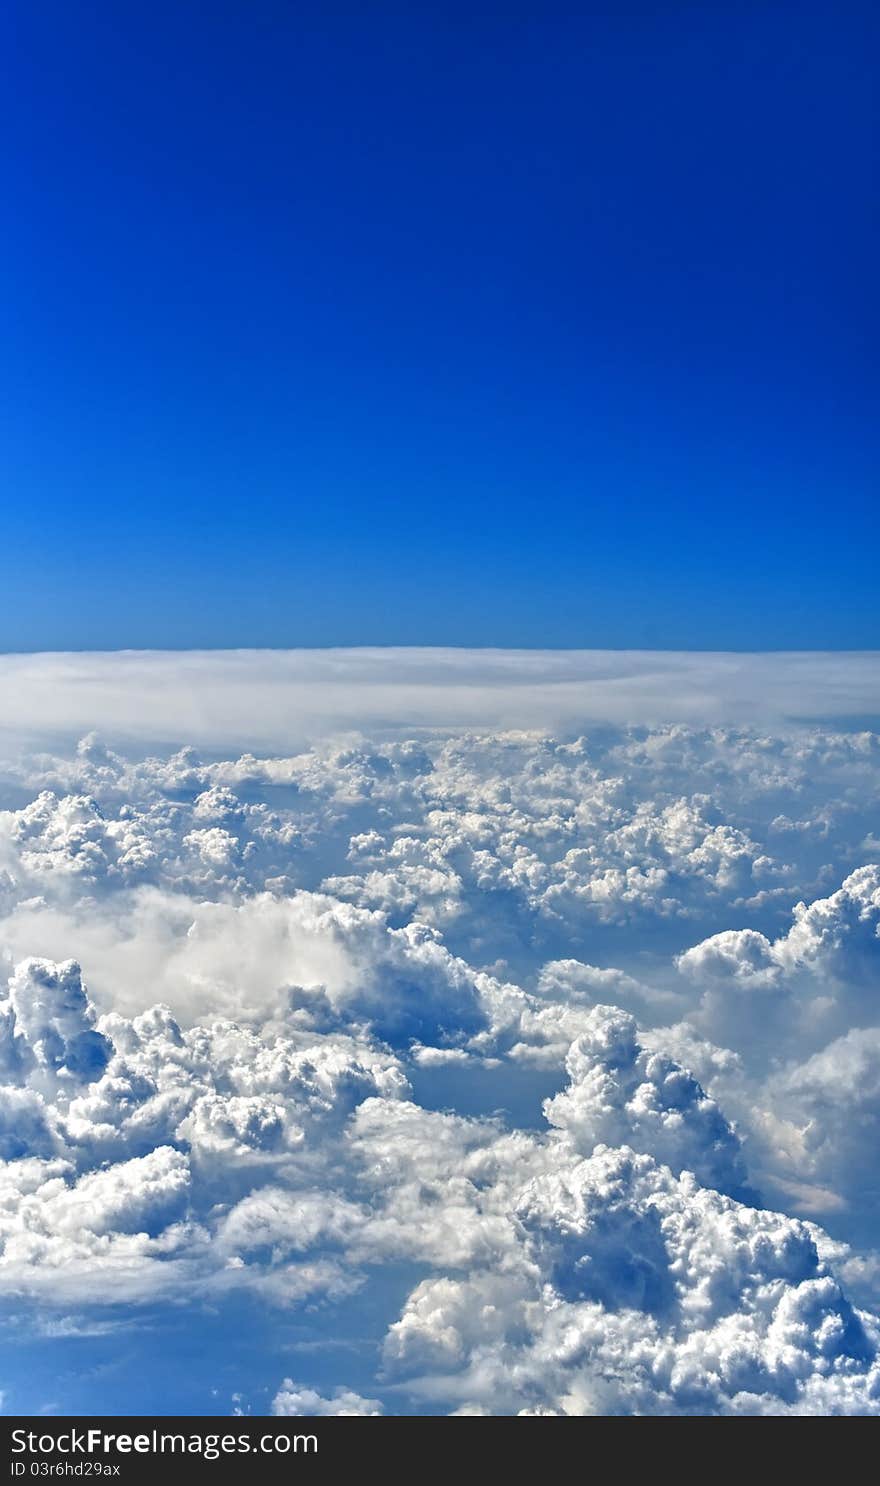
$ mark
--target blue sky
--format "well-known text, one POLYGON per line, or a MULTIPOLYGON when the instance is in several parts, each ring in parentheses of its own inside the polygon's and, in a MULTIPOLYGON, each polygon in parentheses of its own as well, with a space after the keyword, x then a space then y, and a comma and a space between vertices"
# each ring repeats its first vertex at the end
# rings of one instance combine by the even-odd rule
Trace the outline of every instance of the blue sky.
POLYGON ((877 647, 876 209, 872 201, 877 16, 868 5, 490 7, 244 4, 69 7, 15 2, 3 22, 7 211, 0 256, 5 295, 0 474, 4 496, 0 649, 376 644, 794 648, 877 647))

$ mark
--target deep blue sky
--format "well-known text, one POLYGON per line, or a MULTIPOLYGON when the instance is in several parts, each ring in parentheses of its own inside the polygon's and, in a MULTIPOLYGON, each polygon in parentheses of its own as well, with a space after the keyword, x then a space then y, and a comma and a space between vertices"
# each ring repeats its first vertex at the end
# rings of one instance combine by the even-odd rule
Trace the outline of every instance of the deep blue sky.
POLYGON ((2 23, 4 173, 0 649, 377 643, 760 648, 878 646, 878 222, 875 202, 877 15, 874 5, 708 3, 471 6, 462 4, 128 3, 13 0, 2 23))

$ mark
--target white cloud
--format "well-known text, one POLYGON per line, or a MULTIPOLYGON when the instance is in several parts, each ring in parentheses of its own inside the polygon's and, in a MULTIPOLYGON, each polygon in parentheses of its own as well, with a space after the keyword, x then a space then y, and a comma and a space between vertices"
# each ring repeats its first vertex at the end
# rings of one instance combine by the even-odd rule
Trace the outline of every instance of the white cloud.
POLYGON ((374 1416, 382 1414, 383 1409, 378 1400, 363 1397, 349 1389, 342 1387, 337 1388, 331 1397, 322 1396, 314 1390, 295 1383, 289 1378, 285 1378, 272 1403, 272 1414, 280 1416, 374 1416))
POLYGON ((571 1084, 564 1091, 545 1103, 545 1114, 552 1125, 564 1131, 575 1150, 587 1155, 598 1145, 628 1146, 652 1154, 678 1174, 684 1170, 693 1171, 704 1185, 736 1194, 748 1185, 739 1140, 714 1101, 707 1096, 692 1075, 669 1058, 640 1044, 635 1018, 617 1008, 598 1006, 591 1012, 583 1032, 573 1043, 565 1061, 571 1084))
POLYGON ((628 1150, 599 1147, 589 1160, 563 1163, 525 1186, 517 1206, 533 1267, 505 1279, 489 1274, 426 1281, 414 1290, 386 1345, 387 1366, 422 1398, 503 1412, 618 1413, 839 1413, 880 1411, 876 1320, 853 1310, 819 1257, 810 1230, 783 1215, 743 1207, 628 1150))
MULTIPOLYGON (((283 1382, 272 1407, 292 1415, 429 1408, 448 1413, 721 1412, 876 1412, 878 1202, 873 1170, 880 1120, 876 971, 880 962, 880 877, 863 844, 880 826, 880 752, 875 735, 828 726, 776 725, 763 692, 791 664, 780 709, 804 709, 830 682, 821 662, 773 658, 347 655, 299 657, 42 657, 2 662, 21 685, 18 722, 37 725, 36 678, 54 674, 60 735, 79 705, 105 721, 141 687, 144 699, 132 725, 145 742, 165 729, 186 677, 202 719, 190 736, 235 743, 204 758, 177 742, 152 757, 89 735, 75 751, 45 738, 0 773, 0 1080, 0 1288, 13 1311, 27 1300, 37 1336, 72 1315, 85 1336, 148 1307, 153 1318, 182 1301, 221 1309, 244 1291, 262 1316, 292 1315, 322 1338, 369 1315, 357 1372, 283 1382), (663 687, 673 688, 668 716, 685 716, 707 685, 705 716, 738 722, 640 724, 663 687), (485 715, 535 726, 533 731, 454 728, 486 694, 485 715), (746 727, 738 688, 758 687, 762 723, 746 727), (400 721, 444 712, 445 723, 407 738, 400 721), (334 727, 357 720, 361 736, 315 736, 336 708, 334 727), (238 751, 263 735, 279 745, 269 759, 238 751), (234 701, 253 734, 225 737, 234 701), (553 738, 547 722, 562 714, 578 725, 553 738)), ((865 656, 844 664, 826 711, 867 709, 877 662, 865 656)))
POLYGON ((374 650, 367 649, 322 651, 132 652, 0 656, 0 681, 6 702, 4 728, 22 737, 67 733, 76 737, 97 728, 109 737, 269 747, 353 728, 418 727, 559 729, 574 723, 746 722, 880 713, 880 662, 875 654, 749 654, 596 651, 374 650))
POLYGON ((792 927, 773 941, 753 930, 723 931, 693 946, 678 957, 678 969, 704 991, 696 1021, 715 1036, 735 1039, 751 1023, 747 1036, 752 1045, 763 1044, 765 1056, 817 1047, 848 1025, 878 1014, 872 987, 880 967, 880 867, 872 864, 857 868, 832 895, 794 906, 792 927))
POLYGON ((32 1081, 38 1086, 51 1087, 55 1079, 90 1083, 101 1074, 111 1054, 110 1042, 94 1027, 95 1015, 84 989, 79 965, 72 959, 59 964, 46 959, 31 957, 21 962, 9 979, 6 1000, 0 1000, 0 1026, 2 1030, 2 1073, 10 1083, 32 1081))

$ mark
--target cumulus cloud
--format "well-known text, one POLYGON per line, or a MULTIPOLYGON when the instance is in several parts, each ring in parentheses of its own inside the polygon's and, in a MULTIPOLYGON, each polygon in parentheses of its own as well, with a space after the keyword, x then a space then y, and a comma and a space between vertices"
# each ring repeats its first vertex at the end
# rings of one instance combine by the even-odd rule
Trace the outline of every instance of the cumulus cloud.
POLYGON ((94 1026, 95 1014, 83 987, 80 966, 72 959, 59 964, 32 956, 21 962, 9 978, 6 998, 0 1001, 0 1027, 2 1031, 2 1074, 9 1083, 33 1081, 49 1085, 55 1078, 89 1083, 101 1074, 110 1056, 111 1044, 94 1026))
POLYGON ((875 1243, 880 1210, 880 1188, 877 1181, 876 1154, 880 1137, 880 1026, 852 1029, 800 1063, 793 1063, 769 1079, 756 1119, 757 1130, 775 1159, 774 1168, 784 1183, 803 1184, 819 1198, 818 1212, 824 1202, 834 1211, 846 1210, 851 1231, 869 1244, 875 1243))
MULTIPOLYGON (((60 696, 75 675, 88 708, 109 674, 150 691, 189 675, 208 722, 192 736, 208 744, 230 726, 218 675, 239 676, 278 747, 272 755, 175 745, 154 755, 90 734, 73 748, 35 744, 0 768, 0 1180, 0 1291, 34 1337, 111 1337, 118 1320, 171 1317, 184 1300, 206 1317, 247 1302, 278 1339, 276 1380, 292 1369, 284 1347, 300 1347, 298 1368, 264 1397, 276 1414, 432 1412, 482 1414, 878 1412, 879 1202, 873 1165, 880 1123, 877 976, 880 879, 864 845, 880 828, 878 737, 844 726, 719 721, 647 723, 653 697, 674 681, 686 715, 699 680, 728 691, 782 674, 776 662, 624 659, 469 657, 398 657, 344 656, 258 662, 190 657, 171 673, 163 657, 21 660, 22 709, 41 666, 55 666, 60 696), (488 681, 491 705, 518 730, 456 727, 488 681), (408 735, 398 722, 419 694, 447 717, 408 735), (633 682, 626 726, 614 723, 622 667, 633 682), (548 690, 578 725, 553 736, 548 690), (310 707, 285 734, 289 709, 312 688, 310 707), (334 736, 308 734, 340 706, 334 736), (322 1350, 322 1371, 309 1375, 309 1346, 322 1350), (359 734, 339 731, 359 707, 359 734)), ((868 705, 873 663, 863 656, 841 677, 840 708, 868 705)), ((801 670, 805 691, 818 686, 818 664, 801 670)))
POLYGON ((349 1389, 342 1387, 337 1388, 331 1397, 324 1397, 312 1389, 295 1384, 290 1378, 285 1378, 272 1403, 272 1414, 280 1416, 376 1416, 382 1414, 383 1408, 378 1400, 363 1397, 349 1389))
POLYGON ((600 1006, 591 1011, 584 1031, 572 1044, 565 1061, 570 1085, 544 1106, 549 1123, 564 1131, 575 1149, 588 1155, 597 1145, 627 1146, 651 1153, 677 1173, 691 1169, 706 1186, 737 1194, 748 1184, 739 1140, 713 1099, 708 1098, 692 1074, 671 1059, 640 1045, 635 1018, 616 1008, 600 1006))
POLYGON ((386 1365, 424 1399, 511 1413, 777 1413, 878 1412, 877 1321, 854 1309, 822 1262, 809 1228, 779 1214, 745 1207, 628 1149, 598 1147, 589 1159, 561 1161, 523 1187, 515 1212, 524 1233, 525 1263, 507 1278, 487 1273, 425 1281, 414 1290, 386 1343, 386 1365))
POLYGON ((864 865, 849 875, 838 890, 809 904, 798 902, 793 909, 793 925, 774 941, 752 929, 722 931, 691 947, 677 958, 681 973, 704 990, 696 1020, 721 1038, 735 1038, 743 1023, 752 1022, 752 1043, 763 1043, 765 1054, 819 1044, 856 1020, 877 1014, 873 985, 880 967, 880 866, 864 865))

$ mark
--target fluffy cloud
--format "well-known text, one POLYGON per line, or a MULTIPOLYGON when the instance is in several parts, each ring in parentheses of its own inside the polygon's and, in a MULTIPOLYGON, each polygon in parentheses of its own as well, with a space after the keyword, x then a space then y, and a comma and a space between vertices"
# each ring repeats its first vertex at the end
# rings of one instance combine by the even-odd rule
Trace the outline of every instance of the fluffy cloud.
MULTIPOLYGON (((70 753, 28 751, 0 772, 0 1291, 40 1334, 110 1336, 119 1314, 135 1335, 138 1314, 170 1318, 184 1299, 204 1316, 246 1303, 301 1352, 295 1371, 265 1402, 282 1415, 420 1410, 478 1414, 878 1412, 878 1199, 873 1163, 880 1123, 877 979, 880 877, 863 844, 880 830, 880 749, 873 734, 800 727, 607 726, 573 732, 429 730, 318 738, 267 758, 233 751, 204 760, 191 746, 154 758, 88 737, 70 753), (309 1377, 308 1357, 338 1341, 338 1374, 309 1377)), ((276 1380, 292 1367, 279 1339, 276 1380)))
POLYGON ((376 1416, 382 1414, 383 1408, 379 1400, 366 1398, 344 1387, 338 1387, 330 1398, 322 1396, 312 1389, 295 1384, 290 1378, 285 1378, 272 1403, 272 1414, 280 1416, 376 1416))
POLYGON ((752 1022, 751 1043, 763 1045, 765 1054, 817 1046, 856 1022, 878 1014, 873 986, 880 968, 880 867, 872 864, 857 868, 832 895, 794 906, 792 927, 772 941, 756 930, 723 931, 693 946, 677 957, 680 972, 704 991, 694 1020, 715 1036, 731 1041, 742 1035, 743 1024, 752 1022))
POLYGON ((651 1153, 677 1173, 692 1170, 706 1186, 736 1194, 747 1186, 745 1167, 738 1138, 713 1099, 708 1098, 692 1075, 671 1059, 640 1045, 635 1018, 615 1008, 600 1006, 591 1011, 584 1032, 573 1042, 565 1061, 570 1080, 568 1088, 544 1105, 549 1122, 564 1131, 574 1148, 587 1155, 598 1145, 626 1146, 651 1153))
POLYGON ((506 1279, 489 1274, 426 1281, 413 1292, 386 1345, 387 1365, 423 1398, 517 1413, 880 1413, 877 1320, 854 1309, 827 1270, 806 1227, 779 1214, 744 1207, 630 1150, 599 1147, 588 1160, 561 1164, 524 1186, 516 1209, 531 1266, 506 1279))
POLYGON ((2 1033, 0 1070, 8 1083, 33 1082, 50 1086, 57 1079, 88 1083, 100 1075, 110 1056, 111 1044, 94 1026, 95 1014, 83 988, 80 967, 73 959, 60 964, 33 957, 19 963, 8 982, 7 997, 0 1002, 0 1027, 2 1033))
POLYGON ((880 1190, 877 1183, 876 1154, 880 1140, 880 1027, 854 1028, 802 1062, 791 1064, 769 1079, 755 1123, 774 1159, 778 1174, 799 1183, 812 1184, 834 1211, 846 1210, 852 1230, 864 1242, 875 1243, 880 1211, 880 1190))

